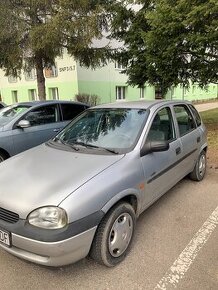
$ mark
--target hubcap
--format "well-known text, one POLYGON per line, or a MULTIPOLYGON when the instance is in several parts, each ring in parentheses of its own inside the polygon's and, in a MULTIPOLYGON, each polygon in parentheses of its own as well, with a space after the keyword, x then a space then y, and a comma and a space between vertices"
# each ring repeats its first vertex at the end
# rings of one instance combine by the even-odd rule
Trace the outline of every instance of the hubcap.
POLYGON ((109 236, 109 250, 110 254, 114 257, 118 257, 122 255, 124 253, 128 246, 131 240, 133 231, 133 221, 131 215, 127 213, 123 213, 116 219, 111 229, 109 236))
POLYGON ((201 155, 199 161, 199 172, 200 176, 203 176, 205 172, 206 166, 206 159, 205 155, 201 155))

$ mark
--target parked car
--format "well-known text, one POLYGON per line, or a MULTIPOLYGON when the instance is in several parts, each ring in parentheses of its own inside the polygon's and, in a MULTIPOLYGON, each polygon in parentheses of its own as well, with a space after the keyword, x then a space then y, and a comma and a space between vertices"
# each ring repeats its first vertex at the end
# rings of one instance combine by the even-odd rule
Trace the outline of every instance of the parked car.
POLYGON ((6 106, 3 102, 0 102, 0 110, 6 106))
POLYGON ((59 266, 69 264, 85 257, 89 254, 98 262, 110 267, 115 265, 122 261, 130 250, 135 229, 137 217, 147 208, 185 176, 189 175, 192 180, 200 181, 204 178, 206 169, 206 153, 207 149, 206 130, 197 111, 190 103, 181 101, 152 101, 144 102, 140 101, 101 105, 87 110, 77 117, 55 137, 46 143, 11 158, 0 164, 0 244, 6 251, 19 257, 36 263, 51 266, 59 266))
POLYGON ((9 157, 40 144, 48 140, 54 136, 76 116, 86 109, 88 106, 79 102, 61 101, 39 101, 35 102, 28 102, 15 104, 5 108, 0 111, 0 163, 9 157))

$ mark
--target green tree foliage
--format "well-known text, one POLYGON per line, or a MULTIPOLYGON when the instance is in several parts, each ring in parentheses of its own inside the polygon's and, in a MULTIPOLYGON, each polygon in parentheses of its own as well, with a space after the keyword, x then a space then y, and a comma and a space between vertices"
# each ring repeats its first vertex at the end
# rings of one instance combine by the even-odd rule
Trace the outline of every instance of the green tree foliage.
POLYGON ((218 83, 218 0, 157 0, 153 1, 149 0, 137 1, 142 4, 141 8, 137 11, 130 10, 128 20, 130 24, 128 28, 124 29, 122 35, 114 31, 114 35, 125 42, 125 47, 117 57, 122 59, 129 64, 126 71, 129 76, 129 83, 133 85, 142 86, 147 82, 157 87, 161 88, 163 94, 172 86, 182 85, 188 87, 191 81, 199 83, 200 87, 205 87, 209 82, 218 83))
POLYGON ((116 1, 110 0, 10 0, 0 1, 0 23, 1 27, 0 32, 0 67, 4 69, 7 75, 19 76, 22 69, 26 71, 36 68, 38 88, 38 94, 40 99, 45 99, 45 80, 43 72, 43 68, 54 66, 55 58, 63 53, 63 48, 67 48, 68 52, 76 58, 82 65, 93 68, 107 62, 109 47, 94 48, 92 44, 94 39, 102 39, 102 34, 107 32, 110 24, 116 12, 116 1))

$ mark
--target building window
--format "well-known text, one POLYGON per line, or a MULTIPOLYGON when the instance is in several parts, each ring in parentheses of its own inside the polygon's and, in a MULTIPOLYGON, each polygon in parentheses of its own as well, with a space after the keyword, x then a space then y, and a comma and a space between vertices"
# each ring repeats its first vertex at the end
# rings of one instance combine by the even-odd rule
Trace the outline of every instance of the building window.
POLYGON ((25 80, 28 81, 34 81, 36 78, 36 71, 37 70, 33 69, 32 70, 25 72, 25 80))
POLYGON ((59 94, 57 86, 56 88, 51 88, 49 89, 49 93, 50 99, 57 100, 59 99, 59 94))
POLYGON ((125 99, 126 87, 124 86, 117 86, 116 89, 116 100, 124 100, 125 99))
POLYGON ((56 65, 53 65, 53 66, 46 68, 45 69, 45 77, 48 78, 57 77, 58 75, 58 70, 56 65))
POLYGON ((117 61, 115 63, 115 69, 120 70, 124 70, 126 67, 121 63, 123 62, 117 61))
POLYGON ((36 89, 29 89, 28 91, 29 99, 30 101, 34 101, 38 99, 37 98, 36 89))
POLYGON ((16 83, 17 82, 17 78, 13 76, 8 76, 8 82, 11 83, 16 83))
POLYGON ((140 99, 144 99, 145 97, 145 92, 146 88, 145 87, 141 87, 140 90, 140 99))
POLYGON ((16 90, 12 91, 12 101, 13 103, 17 103, 18 101, 18 92, 19 91, 16 90))

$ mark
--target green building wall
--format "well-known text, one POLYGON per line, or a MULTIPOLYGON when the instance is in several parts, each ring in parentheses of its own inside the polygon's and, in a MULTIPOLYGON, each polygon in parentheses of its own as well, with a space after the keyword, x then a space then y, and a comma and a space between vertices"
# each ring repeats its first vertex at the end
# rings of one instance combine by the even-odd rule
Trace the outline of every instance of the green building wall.
MULTIPOLYGON (((58 58, 56 64, 58 73, 56 77, 46 78, 46 91, 47 99, 52 99, 50 88, 58 88, 59 99, 66 100, 74 100, 76 94, 83 94, 98 95, 100 98, 100 103, 116 102, 116 87, 125 87, 125 100, 129 101, 136 100, 140 100, 141 96, 140 88, 128 86, 127 81, 127 76, 121 72, 123 71, 116 68, 114 63, 109 63, 107 66, 94 70, 82 68, 79 64, 75 62, 73 58, 68 55, 64 55, 62 58, 58 58)), ((13 103, 12 95, 12 91, 17 91, 18 99, 19 102, 30 100, 29 90, 37 90, 36 80, 30 81, 25 80, 24 74, 22 74, 20 79, 13 83, 9 82, 8 77, 5 77, 3 71, 0 71, 0 89, 1 99, 7 104, 13 103)), ((179 86, 168 91, 165 97, 167 99, 183 99, 193 101, 197 101, 218 98, 218 85, 214 84, 210 84, 206 90, 200 89, 197 84, 192 84, 188 90, 179 86)), ((151 99, 155 99, 155 91, 154 87, 145 84, 144 91, 144 99, 150 100, 151 99)))

